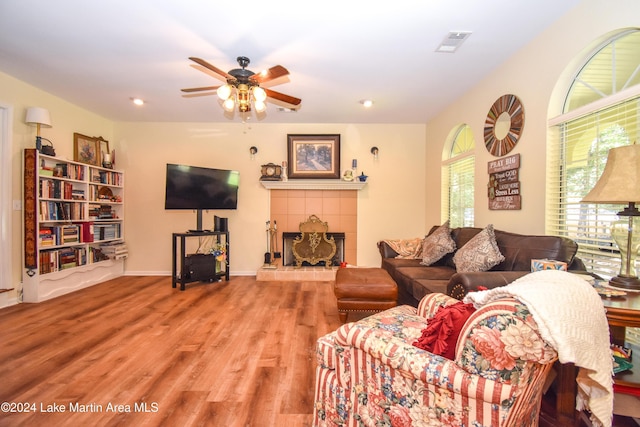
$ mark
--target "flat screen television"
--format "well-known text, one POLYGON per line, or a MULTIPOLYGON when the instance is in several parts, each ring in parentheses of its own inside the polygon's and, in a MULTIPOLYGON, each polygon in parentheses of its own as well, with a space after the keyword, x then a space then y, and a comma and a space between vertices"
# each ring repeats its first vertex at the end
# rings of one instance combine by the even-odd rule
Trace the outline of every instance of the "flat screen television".
POLYGON ((239 171, 172 164, 167 164, 166 173, 165 210, 196 210, 198 214, 197 230, 202 230, 202 223, 201 218, 202 210, 222 210, 237 209, 239 178, 239 171))

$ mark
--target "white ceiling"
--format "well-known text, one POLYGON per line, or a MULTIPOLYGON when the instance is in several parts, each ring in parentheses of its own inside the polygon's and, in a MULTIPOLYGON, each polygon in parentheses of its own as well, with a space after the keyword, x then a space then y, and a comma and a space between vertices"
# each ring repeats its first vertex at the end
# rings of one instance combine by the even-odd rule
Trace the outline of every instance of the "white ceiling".
POLYGON ((188 56, 199 57, 225 71, 238 67, 235 58, 241 55, 251 58, 250 69, 256 72, 279 64, 289 69, 289 76, 264 86, 303 99, 298 113, 281 113, 272 103, 261 121, 267 123, 424 123, 463 94, 581 0, 397 0, 386 2, 355 0, 325 0, 321 2, 294 0, 219 2, 200 0, 5 0, 0 3, 0 71, 103 116, 116 121, 224 122, 240 118, 226 118, 216 96, 185 97, 180 88, 219 85, 221 80, 194 67, 188 56), (469 31, 473 33, 455 53, 436 53, 436 49, 450 31, 469 31), (375 100, 372 108, 366 111, 358 101, 367 98, 375 100), (130 97, 140 97, 148 103, 142 107, 133 106, 130 97))

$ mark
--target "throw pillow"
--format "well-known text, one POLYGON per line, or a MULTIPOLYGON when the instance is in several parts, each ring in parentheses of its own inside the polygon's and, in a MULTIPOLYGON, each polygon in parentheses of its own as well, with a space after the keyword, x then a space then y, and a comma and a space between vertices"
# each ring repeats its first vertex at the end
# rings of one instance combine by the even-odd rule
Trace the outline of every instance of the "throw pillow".
POLYGON ((500 251, 496 241, 493 226, 494 225, 490 224, 479 233, 471 239, 461 248, 456 253, 453 258, 457 272, 482 272, 490 269, 501 262, 505 259, 500 251))
POLYGON ((452 237, 448 220, 432 233, 424 238, 422 249, 422 260, 420 264, 428 266, 439 260, 445 255, 456 250, 456 244, 452 237))
POLYGON ((456 347, 460 332, 462 328, 467 320, 475 310, 473 304, 460 301, 451 305, 440 307, 434 317, 429 319, 427 327, 423 329, 421 337, 412 344, 417 347, 448 359, 454 360, 456 347))

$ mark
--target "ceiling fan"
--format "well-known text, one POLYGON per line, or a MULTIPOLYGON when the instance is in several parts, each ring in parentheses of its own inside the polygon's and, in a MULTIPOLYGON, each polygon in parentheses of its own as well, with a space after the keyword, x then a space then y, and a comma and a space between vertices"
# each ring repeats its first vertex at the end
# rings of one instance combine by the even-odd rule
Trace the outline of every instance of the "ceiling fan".
POLYGON ((301 104, 301 99, 268 89, 259 86, 262 84, 289 74, 287 69, 279 65, 270 68, 259 73, 255 73, 245 68, 250 64, 250 59, 243 56, 238 56, 237 61, 241 68, 232 69, 228 73, 223 71, 200 58, 190 57, 189 59, 226 79, 226 85, 213 86, 181 89, 187 93, 216 90, 218 95, 223 101, 223 108, 227 111, 233 111, 237 103, 239 112, 250 112, 252 101, 257 112, 263 112, 266 108, 265 101, 267 97, 295 106, 301 104))

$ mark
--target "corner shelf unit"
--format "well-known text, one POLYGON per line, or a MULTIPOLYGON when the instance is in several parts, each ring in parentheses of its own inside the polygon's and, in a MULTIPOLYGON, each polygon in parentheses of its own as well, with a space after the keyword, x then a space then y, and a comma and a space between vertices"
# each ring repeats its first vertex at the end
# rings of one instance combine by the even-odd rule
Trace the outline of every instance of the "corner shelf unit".
POLYGON ((24 280, 23 302, 40 302, 120 276, 124 273, 124 260, 127 255, 124 239, 124 172, 76 162, 41 154, 35 149, 24 149, 24 280))

